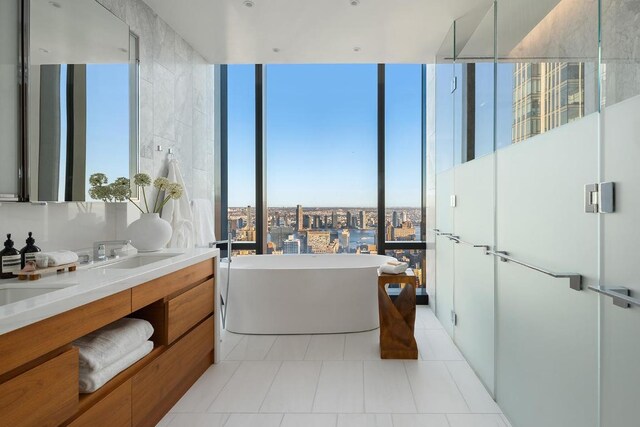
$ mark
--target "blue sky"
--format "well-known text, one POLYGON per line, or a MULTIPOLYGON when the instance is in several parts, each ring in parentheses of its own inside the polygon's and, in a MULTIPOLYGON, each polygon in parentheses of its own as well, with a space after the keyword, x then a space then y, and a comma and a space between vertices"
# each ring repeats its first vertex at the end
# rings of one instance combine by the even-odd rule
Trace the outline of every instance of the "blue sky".
POLYGON ((129 177, 129 64, 101 64, 99 65, 87 65, 87 176, 99 171, 105 173, 111 182, 120 177, 129 177))
MULTIPOLYGON (((293 206, 297 204, 308 206, 376 207, 377 201, 377 66, 373 64, 342 65, 270 65, 266 67, 266 104, 267 194, 269 206, 293 206)), ((387 71, 387 206, 420 206, 421 130, 421 65, 390 65, 387 71)), ((255 204, 254 143, 254 67, 249 65, 229 66, 229 206, 245 206, 255 204)))

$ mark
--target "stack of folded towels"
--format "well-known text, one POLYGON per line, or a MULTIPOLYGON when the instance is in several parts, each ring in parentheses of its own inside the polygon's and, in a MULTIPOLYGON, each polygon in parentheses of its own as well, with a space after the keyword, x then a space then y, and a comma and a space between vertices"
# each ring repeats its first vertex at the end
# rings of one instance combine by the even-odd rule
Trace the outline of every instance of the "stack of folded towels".
POLYGON ((118 374, 151 352, 153 348, 153 342, 149 340, 154 331, 152 325, 146 320, 131 318, 123 318, 74 341, 73 345, 79 349, 79 388, 81 393, 89 393, 94 392, 118 374))
POLYGON ((379 267, 379 272, 387 274, 401 274, 405 272, 408 268, 408 264, 404 262, 390 261, 379 267))

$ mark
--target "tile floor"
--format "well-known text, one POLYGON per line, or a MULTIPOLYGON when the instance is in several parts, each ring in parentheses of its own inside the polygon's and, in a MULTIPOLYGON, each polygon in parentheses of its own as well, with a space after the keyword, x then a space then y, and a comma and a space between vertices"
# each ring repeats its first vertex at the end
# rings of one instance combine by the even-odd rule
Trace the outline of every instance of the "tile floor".
POLYGON ((220 349, 223 361, 210 367, 157 426, 164 427, 419 427, 510 427, 508 422, 428 307, 418 306, 416 323, 416 337, 420 352, 420 361, 379 360, 378 330, 355 334, 288 336, 263 336, 223 333, 220 349))

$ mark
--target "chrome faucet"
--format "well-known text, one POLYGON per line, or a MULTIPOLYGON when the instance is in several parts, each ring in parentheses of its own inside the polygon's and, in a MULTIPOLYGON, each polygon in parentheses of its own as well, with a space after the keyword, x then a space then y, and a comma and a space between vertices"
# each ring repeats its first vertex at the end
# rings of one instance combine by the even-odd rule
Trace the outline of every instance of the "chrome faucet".
MULTIPOLYGON (((93 247, 93 262, 99 261, 103 261, 107 259, 106 250, 106 246, 112 246, 117 245, 123 247, 131 243, 131 240, 112 240, 108 241, 100 241, 94 242, 93 247)), ((113 250, 112 252, 112 256, 116 256, 113 250)))

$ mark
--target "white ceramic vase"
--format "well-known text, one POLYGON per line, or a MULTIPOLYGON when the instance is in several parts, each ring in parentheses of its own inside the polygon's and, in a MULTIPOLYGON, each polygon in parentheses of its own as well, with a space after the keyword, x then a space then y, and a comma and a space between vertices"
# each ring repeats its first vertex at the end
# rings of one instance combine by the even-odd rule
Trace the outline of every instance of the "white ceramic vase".
POLYGON ((158 213, 142 213, 140 218, 129 225, 127 233, 132 245, 140 252, 151 252, 160 250, 164 248, 171 238, 172 234, 172 227, 167 221, 161 218, 158 213))

